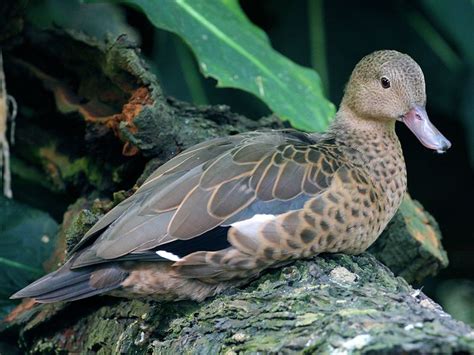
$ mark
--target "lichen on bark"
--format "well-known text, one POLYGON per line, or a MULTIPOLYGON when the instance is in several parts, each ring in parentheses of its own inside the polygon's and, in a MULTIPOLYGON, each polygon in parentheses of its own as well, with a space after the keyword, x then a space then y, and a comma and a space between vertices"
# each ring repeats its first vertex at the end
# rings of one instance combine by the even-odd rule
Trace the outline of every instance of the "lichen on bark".
POLYGON ((474 352, 474 332, 467 326, 453 319, 421 292, 412 288, 404 279, 395 276, 369 253, 358 256, 328 255, 298 262, 280 269, 271 270, 245 287, 233 290, 198 304, 193 302, 160 303, 149 301, 115 299, 104 297, 67 304, 41 306, 25 312, 4 330, 3 335, 19 330, 20 343, 27 349, 39 353, 83 351, 141 353, 265 353, 310 352, 325 353, 381 351, 385 352, 448 353, 458 351, 474 352))

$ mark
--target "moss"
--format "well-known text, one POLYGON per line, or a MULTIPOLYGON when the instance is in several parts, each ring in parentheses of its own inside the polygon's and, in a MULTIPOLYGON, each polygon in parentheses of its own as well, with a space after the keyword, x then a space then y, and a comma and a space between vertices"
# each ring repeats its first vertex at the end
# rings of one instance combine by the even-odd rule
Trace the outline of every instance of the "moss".
MULTIPOLYGON (((154 353, 179 351, 184 349, 193 353, 203 353, 207 351, 230 352, 279 352, 308 350, 327 352, 346 349, 348 340, 362 334, 370 336, 371 341, 363 346, 364 351, 381 349, 385 351, 399 349, 415 351, 422 348, 441 349, 460 345, 441 339, 431 339, 427 334, 439 332, 445 327, 454 327, 445 331, 455 338, 469 334, 469 328, 455 328, 462 326, 450 318, 433 325, 433 319, 444 316, 440 310, 423 308, 420 304, 425 296, 413 296, 414 290, 401 279, 395 277, 372 257, 367 254, 359 257, 351 257, 339 255, 298 262, 281 270, 273 271, 237 293, 220 296, 205 303, 192 318, 178 318, 172 323, 180 327, 171 331, 161 341, 152 343, 154 353), (331 275, 332 270, 341 267, 355 271, 358 281, 345 283, 331 275), (289 280, 286 275, 295 273, 295 267, 301 277, 289 280), (410 324, 422 324, 419 331, 414 332, 410 324), (418 344, 421 336, 425 344, 418 344), (317 266, 316 274, 311 266, 317 266)), ((472 349, 474 342, 472 338, 465 349, 472 349)))
POLYGON ((103 189, 106 184, 104 181, 104 167, 99 165, 89 157, 84 156, 74 159, 67 155, 59 152, 56 147, 52 146, 39 148, 39 154, 40 158, 46 160, 45 164, 52 164, 58 171, 54 174, 50 174, 51 177, 56 180, 55 185, 64 189, 66 185, 78 185, 78 179, 83 178, 96 189, 103 189))
POLYGON ((66 179, 71 179, 75 178, 78 174, 84 174, 89 182, 95 187, 99 187, 102 185, 102 181, 104 177, 101 168, 96 163, 92 161, 87 157, 81 157, 70 162, 70 164, 66 164, 62 165, 63 169, 63 177, 66 179))
POLYGON ((66 232, 66 236, 67 250, 69 250, 79 242, 87 231, 97 222, 98 216, 88 210, 83 209, 77 214, 72 218, 74 218, 70 226, 66 232))
POLYGON ((441 233, 436 222, 430 214, 416 201, 407 196, 404 200, 399 210, 380 237, 368 251, 373 254, 393 271, 394 273, 403 277, 410 282, 419 282, 428 276, 436 274, 440 269, 445 268, 448 264, 448 260, 447 255, 441 244, 441 233))

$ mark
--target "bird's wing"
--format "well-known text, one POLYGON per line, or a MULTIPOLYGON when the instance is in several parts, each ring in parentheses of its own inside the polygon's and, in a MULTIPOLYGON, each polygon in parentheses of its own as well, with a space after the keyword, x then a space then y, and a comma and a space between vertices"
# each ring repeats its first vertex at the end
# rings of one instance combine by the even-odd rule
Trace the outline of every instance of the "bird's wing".
POLYGON ((134 254, 138 259, 152 249, 173 243, 194 239, 223 226, 250 218, 254 215, 276 210, 282 213, 302 206, 304 201, 329 187, 335 173, 345 159, 335 144, 308 134, 287 130, 281 131, 257 132, 215 140, 197 145, 172 159, 154 172, 133 196, 124 201, 108 213, 89 231, 81 242, 82 247, 101 231, 97 239, 78 256, 72 267, 79 267, 124 257, 130 260, 134 254))
POLYGON ((185 174, 194 167, 200 165, 204 162, 214 159, 221 154, 239 144, 242 140, 246 139, 245 135, 237 135, 228 137, 218 138, 198 144, 184 151, 164 164, 154 171, 134 194, 120 203, 106 214, 88 231, 70 253, 73 253, 79 250, 96 239, 99 232, 103 232, 107 227, 128 215, 130 216, 134 207, 136 208, 141 202, 150 197, 152 193, 168 183, 171 183, 179 177, 185 174))

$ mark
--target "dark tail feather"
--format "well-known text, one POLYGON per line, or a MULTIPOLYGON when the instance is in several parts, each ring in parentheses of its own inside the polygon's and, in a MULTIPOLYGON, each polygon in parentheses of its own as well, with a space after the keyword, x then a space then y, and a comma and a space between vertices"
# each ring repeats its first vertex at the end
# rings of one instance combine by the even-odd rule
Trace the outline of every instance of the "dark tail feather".
POLYGON ((115 264, 107 265, 99 267, 89 267, 72 270, 68 267, 72 262, 72 260, 64 264, 60 269, 41 278, 9 297, 13 299, 24 298, 34 298, 37 302, 44 303, 49 303, 61 301, 72 301, 81 299, 104 293, 119 287, 121 283, 128 275, 128 273, 115 264))

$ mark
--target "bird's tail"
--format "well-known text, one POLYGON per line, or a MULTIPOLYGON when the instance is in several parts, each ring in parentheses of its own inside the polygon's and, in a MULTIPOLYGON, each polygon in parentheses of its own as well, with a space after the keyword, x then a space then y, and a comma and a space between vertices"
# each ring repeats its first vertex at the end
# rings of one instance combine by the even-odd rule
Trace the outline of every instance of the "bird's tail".
POLYGON ((19 291, 10 297, 12 299, 27 298, 31 298, 40 303, 49 303, 61 301, 73 301, 104 293, 120 287, 121 282, 128 276, 128 273, 116 264, 110 264, 100 267, 87 267, 76 269, 71 269, 72 259, 64 264, 61 268, 56 271, 46 275, 19 291))

